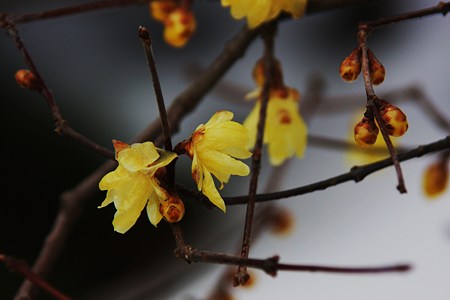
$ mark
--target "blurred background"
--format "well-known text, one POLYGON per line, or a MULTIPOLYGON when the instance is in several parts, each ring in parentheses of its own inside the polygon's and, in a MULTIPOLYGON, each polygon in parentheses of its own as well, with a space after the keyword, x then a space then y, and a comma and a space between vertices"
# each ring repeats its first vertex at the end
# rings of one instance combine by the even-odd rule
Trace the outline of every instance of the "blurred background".
MULTIPOLYGON (((251 249, 251 257, 264 258, 277 254, 286 263, 350 266, 372 266, 396 263, 411 263, 415 269, 405 274, 351 275, 280 272, 275 279, 259 271, 253 271, 255 282, 250 289, 238 288, 232 290, 235 299, 273 299, 277 297, 312 299, 447 299, 450 295, 450 199, 449 192, 430 202, 422 192, 422 173, 436 157, 431 155, 402 163, 408 194, 400 195, 396 189, 396 176, 393 168, 386 169, 357 184, 350 182, 322 191, 276 202, 293 213, 294 221, 290 234, 281 236, 264 232, 251 249)), ((129 141, 158 116, 149 72, 137 29, 142 24, 152 33, 154 52, 165 99, 168 106, 223 49, 226 43, 245 23, 231 19, 229 10, 221 7, 219 1, 197 1, 193 5, 198 28, 186 47, 176 50, 162 40, 162 25, 152 20, 146 5, 117 8, 34 22, 17 26, 38 69, 55 96, 64 117, 76 131, 112 150, 111 139, 129 141)), ((54 132, 54 123, 43 99, 37 94, 17 86, 14 79, 15 70, 26 67, 20 54, 4 31, 0 39, 0 61, 2 150, 4 163, 0 215, 0 252, 34 262, 58 211, 60 194, 72 188, 104 162, 104 158, 54 132)), ((115 210, 113 205, 97 210, 106 193, 98 191, 97 195, 88 201, 81 219, 75 227, 49 279, 52 284, 76 299, 205 299, 211 291, 225 268, 217 265, 188 264, 172 256, 175 245, 169 226, 163 222, 155 229, 143 214, 132 229, 124 235, 114 232, 111 223, 115 210)), ((355 114, 365 107, 365 92, 361 78, 351 84, 342 82, 338 72, 340 62, 356 45, 357 22, 392 15, 437 4, 437 1, 403 1, 377 1, 309 15, 301 19, 280 23, 275 52, 283 66, 285 83, 305 94, 312 79, 320 77, 324 83, 323 92, 326 100, 309 119, 309 134, 347 140, 355 121, 355 114)), ((450 118, 448 101, 450 70, 450 18, 435 15, 375 29, 367 42, 388 71, 385 82, 374 90, 380 95, 399 89, 418 88, 430 99, 441 113, 450 118)), ((262 43, 258 38, 228 72, 219 86, 208 93, 198 108, 182 122, 180 132, 173 136, 174 144, 187 138, 199 123, 206 122, 215 111, 225 109, 235 112, 235 120, 242 122, 254 104, 243 100, 244 95, 255 88, 250 70, 262 53, 262 43)), ((335 148, 310 145, 303 160, 291 159, 280 169, 271 168, 265 156, 263 162, 260 191, 276 191, 300 186, 347 172, 352 165, 364 163, 335 148), (278 178, 278 183, 266 186, 273 174, 278 178)), ((233 253, 242 238, 245 206, 230 206, 226 214, 186 201, 186 214, 181 223, 188 242, 199 249, 233 253)), ((408 116, 410 130, 398 143, 402 146, 411 147, 432 142, 447 136, 449 131, 436 125, 417 100, 410 96, 397 103, 408 116)), ((29 13, 89 2, 85 1, 21 1, 1 0, 0 12, 29 13)), ((0 266, 0 299, 11 299, 21 284, 22 278, 0 266)), ((223 191, 223 196, 242 195, 248 191, 248 178, 233 178, 223 191)), ((190 176, 190 160, 182 158, 177 165, 178 181, 194 189, 190 176)), ((41 292, 39 299, 52 299, 41 292)))

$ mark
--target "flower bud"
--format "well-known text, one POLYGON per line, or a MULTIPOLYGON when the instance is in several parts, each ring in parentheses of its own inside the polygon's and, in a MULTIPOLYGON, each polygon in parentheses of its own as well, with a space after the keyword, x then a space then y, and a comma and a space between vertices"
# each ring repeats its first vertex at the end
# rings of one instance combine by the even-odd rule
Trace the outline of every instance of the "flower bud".
POLYGON ((167 222, 172 223, 179 222, 182 218, 184 215, 185 210, 183 202, 179 198, 178 196, 170 195, 169 196, 168 200, 161 204, 159 208, 159 210, 161 214, 167 222))
MULTIPOLYGON (((264 60, 265 59, 261 58, 256 63, 253 69, 252 74, 253 78, 258 86, 261 87, 264 85, 265 79, 264 60)), ((279 82, 283 83, 282 70, 281 63, 278 59, 274 59, 274 74, 273 79, 275 83, 279 82)))
POLYGON ((169 14, 168 18, 166 18, 164 22, 165 26, 164 33, 164 38, 167 43, 174 47, 180 48, 184 46, 192 35, 196 28, 196 21, 194 17, 192 12, 186 9, 178 8, 169 14))
POLYGON ((295 221, 292 213, 290 210, 283 208, 276 208, 273 214, 272 219, 272 231, 276 234, 287 234, 291 232, 293 230, 295 221))
POLYGON ((375 56, 372 51, 368 49, 369 71, 370 79, 372 84, 374 85, 378 85, 382 83, 384 81, 385 77, 385 68, 375 56))
POLYGON ((156 0, 149 3, 149 10, 151 15, 154 19, 158 21, 163 22, 169 17, 169 14, 173 12, 177 7, 176 3, 173 1, 156 1, 156 0))
POLYGON ((379 108, 380 110, 380 114, 383 120, 384 124, 387 129, 389 135, 397 137, 401 136, 405 134, 408 128, 408 124, 406 115, 397 107, 384 100, 378 100, 380 104, 379 108))
POLYGON ((373 118, 371 119, 364 116, 360 122, 355 125, 354 130, 354 138, 358 145, 362 147, 363 148, 368 148, 374 145, 377 139, 378 134, 379 130, 374 121, 373 118))
POLYGON ((25 69, 22 69, 15 72, 15 79, 19 86, 33 90, 38 90, 42 87, 41 86, 38 80, 34 74, 34 73, 29 70, 25 69))
POLYGON ((357 78, 361 71, 361 48, 357 47, 343 60, 341 64, 339 69, 340 75, 343 80, 347 82, 351 82, 357 79, 357 78))
POLYGON ((444 161, 439 161, 432 164, 425 170, 423 178, 423 188, 425 195, 430 198, 434 198, 442 194, 446 189, 448 185, 449 175, 448 165, 446 160, 442 160, 444 161))

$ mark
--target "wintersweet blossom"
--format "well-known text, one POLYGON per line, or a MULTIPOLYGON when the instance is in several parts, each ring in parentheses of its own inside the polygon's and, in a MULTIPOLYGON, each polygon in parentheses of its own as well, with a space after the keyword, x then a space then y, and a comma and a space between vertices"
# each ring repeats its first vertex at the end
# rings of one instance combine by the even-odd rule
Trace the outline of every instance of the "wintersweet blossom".
MULTIPOLYGON (((159 223, 163 216, 160 211, 160 205, 163 209, 167 208, 167 204, 173 197, 161 185, 155 174, 159 169, 167 165, 177 157, 177 154, 156 148, 152 142, 138 143, 130 145, 120 141, 113 140, 117 160, 119 165, 115 170, 105 175, 99 183, 99 187, 102 191, 107 190, 107 194, 105 199, 99 208, 103 208, 113 202, 117 210, 115 214, 113 222, 114 230, 120 233, 124 233, 130 229, 135 223, 140 215, 142 210, 146 207, 147 214, 151 223, 155 226, 159 223)), ((184 207, 180 208, 179 218, 180 220, 184 212, 184 207)))
POLYGON ((234 0, 221 0, 221 4, 225 7, 230 6, 231 14, 233 18, 238 19, 247 18, 248 26, 251 28, 257 27, 264 22, 271 20, 277 17, 282 11, 290 14, 295 18, 301 17, 304 13, 306 8, 307 0, 234 0))
POLYGON ((183 142, 185 149, 192 160, 192 176, 197 184, 198 190, 202 192, 212 203, 225 212, 226 210, 225 204, 215 185, 212 174, 220 181, 220 190, 228 182, 231 175, 245 176, 249 174, 249 167, 244 163, 236 159, 245 159, 250 157, 251 153, 246 148, 249 138, 247 130, 244 126, 232 120, 234 113, 227 111, 220 111, 215 113, 207 123, 199 125, 189 139, 183 142))
MULTIPOLYGON (((307 143, 307 127, 299 112, 299 106, 300 94, 296 89, 285 87, 286 88, 271 89, 267 109, 264 135, 263 142, 268 145, 269 158, 272 165, 280 165, 287 159, 295 155, 299 158, 303 158, 307 143)), ((259 120, 260 104, 259 100, 243 124, 249 130, 250 136, 248 148, 253 148, 256 140, 257 126, 259 120)))

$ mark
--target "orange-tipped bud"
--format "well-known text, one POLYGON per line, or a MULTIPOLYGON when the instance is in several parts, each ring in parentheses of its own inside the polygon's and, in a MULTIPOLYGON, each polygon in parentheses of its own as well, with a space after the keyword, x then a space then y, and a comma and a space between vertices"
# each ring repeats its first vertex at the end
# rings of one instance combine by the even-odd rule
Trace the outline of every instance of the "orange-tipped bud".
POLYGON ((149 3, 149 10, 151 15, 154 19, 158 21, 163 22, 169 17, 169 14, 173 12, 177 7, 176 3, 173 1, 169 1, 165 0, 167 1, 153 1, 149 3))
POLYGON ((408 128, 408 124, 406 115, 397 107, 384 100, 380 100, 380 113, 383 120, 384 124, 388 131, 388 134, 392 136, 397 137, 401 136, 405 134, 408 128))
POLYGON ((369 70, 370 79, 372 84, 374 85, 378 85, 382 83, 384 81, 385 77, 385 68, 375 56, 372 51, 368 49, 369 70))
POLYGON ((170 195, 169 196, 168 200, 161 204, 159 208, 159 210, 161 214, 167 222, 172 223, 178 222, 183 218, 185 210, 183 202, 179 198, 178 196, 170 195))
POLYGON ((361 71, 361 48, 357 47, 343 60, 341 64, 339 69, 340 75, 343 80, 347 82, 351 82, 356 80, 359 75, 361 71))
POLYGON ((34 73, 29 70, 25 69, 22 69, 15 72, 15 79, 18 85, 24 88, 26 88, 34 90, 39 90, 41 87, 41 85, 36 77, 34 73))
POLYGON ((449 173, 447 161, 443 160, 444 161, 439 161, 432 164, 425 170, 423 178, 423 188, 425 195, 431 198, 435 198, 443 193, 446 189, 448 185, 449 177, 449 173))
POLYGON ((165 19, 164 24, 165 24, 164 37, 165 41, 169 44, 174 47, 180 48, 184 46, 192 35, 196 29, 196 20, 191 11, 182 8, 178 8, 169 14, 169 17, 165 19))
POLYGON ((377 139, 379 131, 378 127, 376 125, 374 120, 364 116, 360 122, 355 125, 354 130, 354 138, 358 145, 364 148, 368 148, 374 145, 377 139))

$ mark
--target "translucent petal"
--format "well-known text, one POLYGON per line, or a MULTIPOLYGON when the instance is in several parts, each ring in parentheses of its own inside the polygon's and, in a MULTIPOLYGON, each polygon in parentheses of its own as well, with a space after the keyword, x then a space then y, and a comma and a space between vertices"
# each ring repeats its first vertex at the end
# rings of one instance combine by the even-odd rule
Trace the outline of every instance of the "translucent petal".
POLYGON ((239 147, 230 147, 222 150, 220 151, 223 153, 231 156, 237 158, 241 159, 245 159, 251 157, 252 153, 245 148, 239 147))
POLYGON ((195 150, 194 148, 194 153, 191 170, 193 179, 196 181, 199 192, 202 189, 203 185, 203 167, 199 161, 198 160, 198 156, 195 150))
POLYGON ((245 176, 249 174, 249 167, 244 163, 229 156, 221 152, 212 150, 213 151, 203 151, 200 157, 203 165, 211 172, 223 173, 228 174, 234 175, 245 176))
POLYGON ((134 178, 136 179, 121 187, 121 189, 115 191, 117 192, 114 203, 117 209, 117 211, 114 217, 113 224, 115 231, 122 233, 124 233, 130 229, 135 223, 140 215, 153 191, 151 185, 147 184, 143 178, 134 178))
POLYGON ((125 149, 118 153, 118 159, 119 164, 131 172, 136 172, 142 169, 156 161, 160 156, 152 142, 147 142, 143 143, 138 143, 131 145, 129 149, 125 149))
POLYGON ((204 138, 200 140, 197 144, 197 151, 201 151, 204 149, 213 149, 220 150, 231 147, 244 147, 248 143, 249 137, 248 130, 242 125, 236 122, 228 121, 221 124, 219 124, 212 129, 205 131, 204 138))
POLYGON ((176 154, 172 152, 156 148, 158 152, 160 155, 157 160, 156 160, 149 166, 145 168, 146 173, 150 174, 154 174, 159 168, 166 166, 172 162, 176 157, 177 159, 177 154, 176 154))
POLYGON ((206 170, 204 170, 204 179, 202 193, 215 205, 224 212, 226 212, 226 209, 225 204, 223 200, 215 186, 213 179, 210 173, 206 170))
POLYGON ((108 173, 100 180, 99 185, 99 189, 103 191, 106 190, 110 189, 116 186, 121 181, 124 176, 128 176, 126 172, 120 172, 120 168, 119 166, 116 170, 108 173))
POLYGON ((156 227, 163 217, 159 211, 160 202, 158 201, 156 193, 153 193, 150 197, 146 207, 147 215, 149 219, 151 224, 152 224, 156 227))
POLYGON ((218 111, 212 116, 208 122, 204 125, 206 129, 209 129, 214 127, 218 124, 228 121, 232 120, 232 119, 234 115, 232 112, 228 111, 218 111))

